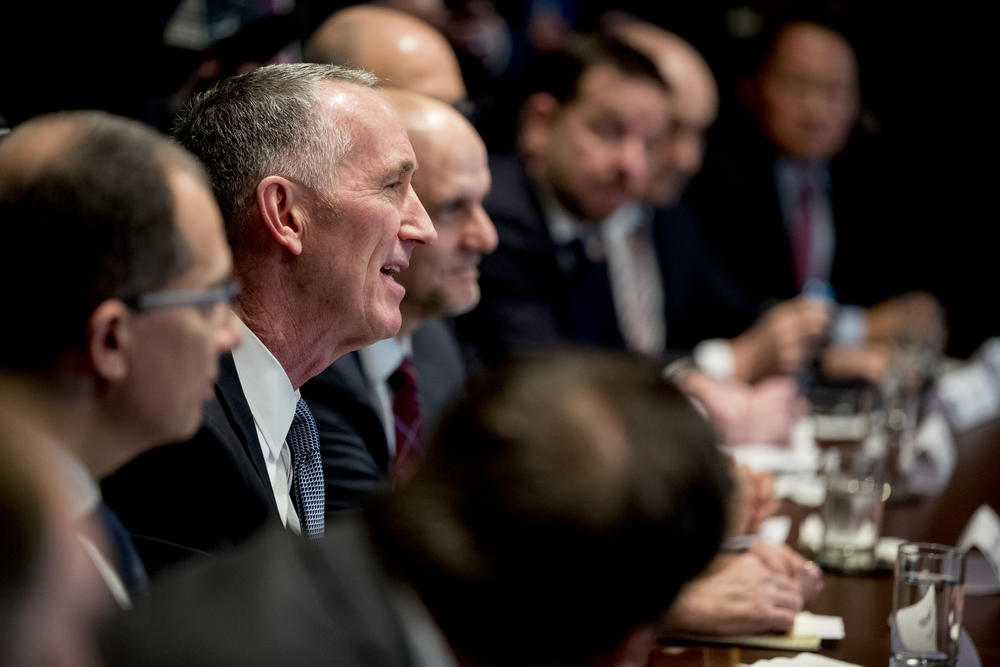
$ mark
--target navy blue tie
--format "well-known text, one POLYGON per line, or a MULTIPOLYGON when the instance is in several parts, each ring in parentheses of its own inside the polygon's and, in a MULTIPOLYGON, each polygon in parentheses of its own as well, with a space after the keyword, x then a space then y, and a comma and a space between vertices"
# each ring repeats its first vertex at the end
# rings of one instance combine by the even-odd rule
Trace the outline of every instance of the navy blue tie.
POLYGON ((318 431, 313 417, 305 401, 300 398, 297 404, 294 417, 286 439, 292 454, 293 481, 292 486, 292 496, 303 535, 310 538, 321 537, 324 532, 324 518, 325 492, 318 431))
POLYGON ((118 574, 130 595, 145 594, 148 590, 148 577, 144 566, 134 545, 130 534, 122 523, 119 517, 105 504, 101 503, 97 510, 97 515, 109 538, 115 553, 118 574))

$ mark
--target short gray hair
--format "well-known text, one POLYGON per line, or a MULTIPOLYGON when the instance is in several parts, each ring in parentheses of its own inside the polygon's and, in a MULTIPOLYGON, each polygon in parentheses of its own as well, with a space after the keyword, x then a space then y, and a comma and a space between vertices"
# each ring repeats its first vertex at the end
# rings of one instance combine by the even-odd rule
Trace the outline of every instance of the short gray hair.
POLYGON ((346 129, 317 111, 320 103, 318 84, 324 81, 342 81, 370 88, 378 86, 378 78, 367 71, 333 65, 296 63, 265 66, 246 74, 228 78, 193 99, 175 122, 173 133, 176 140, 202 160, 211 176, 214 190, 225 219, 230 242, 237 247, 252 206, 257 184, 268 175, 280 175, 315 189, 328 182, 338 162, 352 148, 352 137, 346 129))

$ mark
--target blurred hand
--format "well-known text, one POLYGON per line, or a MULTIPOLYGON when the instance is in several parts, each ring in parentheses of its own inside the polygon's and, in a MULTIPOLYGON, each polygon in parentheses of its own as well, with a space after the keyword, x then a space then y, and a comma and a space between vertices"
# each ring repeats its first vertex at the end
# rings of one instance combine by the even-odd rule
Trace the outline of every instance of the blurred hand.
POLYGON ((796 383, 789 377, 771 377, 753 385, 739 380, 714 378, 699 372, 691 372, 680 383, 683 390, 697 398, 705 407, 720 437, 725 444, 761 443, 784 444, 789 441, 792 428, 799 417, 805 414, 808 408, 806 401, 798 395, 796 383))
POLYGON ((873 343, 863 347, 851 346, 836 346, 825 349, 821 356, 821 366, 825 374, 837 379, 863 379, 873 384, 880 385, 890 367, 891 357, 891 348, 887 345, 879 343, 873 343))
POLYGON ((729 534, 734 535, 751 535, 757 533, 762 522, 774 514, 780 505, 780 500, 774 496, 774 477, 767 473, 756 473, 745 465, 737 464, 730 459, 733 465, 733 476, 736 487, 732 496, 730 512, 731 522, 729 534))
POLYGON ((802 610, 804 602, 800 585, 794 578, 770 568, 754 553, 749 552, 733 557, 721 557, 722 564, 713 572, 694 580, 685 587, 664 619, 666 630, 711 634, 750 634, 774 631, 786 632, 791 629, 795 614, 802 610))
POLYGON ((872 342, 906 342, 922 345, 940 346, 943 342, 945 327, 944 310, 933 296, 924 292, 911 292, 884 301, 865 309, 868 340, 872 342))
POLYGON ((811 297, 798 297, 781 303, 764 313, 751 328, 730 342, 733 352, 735 374, 746 380, 752 381, 767 375, 781 373, 794 373, 814 356, 819 342, 830 322, 831 306, 827 301, 811 297))
POLYGON ((798 584, 800 592, 805 602, 813 600, 823 588, 824 581, 821 569, 814 563, 806 559, 785 544, 773 544, 762 542, 756 542, 748 552, 754 555, 771 570, 786 575, 798 584))

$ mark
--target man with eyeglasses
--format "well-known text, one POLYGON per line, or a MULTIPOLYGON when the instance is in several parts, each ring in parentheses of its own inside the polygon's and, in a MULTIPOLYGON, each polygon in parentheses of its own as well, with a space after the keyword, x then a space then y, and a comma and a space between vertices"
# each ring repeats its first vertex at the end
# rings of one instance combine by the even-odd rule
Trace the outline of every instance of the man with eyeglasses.
POLYGON ((16 128, 0 145, 0 217, 8 238, 36 239, 44 253, 29 252, 30 243, 8 243, 0 267, 5 303, 16 319, 2 329, 0 349, 0 409, 14 426, 24 447, 39 448, 54 444, 53 469, 62 476, 74 509, 80 541, 115 601, 124 608, 145 585, 145 571, 127 532, 103 502, 96 481, 157 444, 189 438, 201 423, 203 402, 210 397, 220 355, 240 343, 240 333, 226 302, 232 297, 232 263, 219 212, 202 166, 186 151, 141 124, 99 112, 73 112, 40 117, 16 128))
POLYGON ((221 551, 240 543, 265 525, 278 525, 312 539, 325 531, 324 479, 317 428, 298 388, 345 353, 396 334, 401 324, 400 305, 405 289, 394 277, 408 265, 413 246, 433 241, 436 234, 410 183, 417 161, 404 128, 393 109, 376 89, 373 74, 331 65, 301 64, 272 65, 226 80, 196 98, 175 124, 174 137, 203 161, 211 175, 233 250, 234 272, 243 288, 234 305, 244 337, 243 346, 223 359, 203 427, 190 441, 149 452, 103 483, 106 495, 134 536, 148 566, 153 572, 199 553, 221 551))

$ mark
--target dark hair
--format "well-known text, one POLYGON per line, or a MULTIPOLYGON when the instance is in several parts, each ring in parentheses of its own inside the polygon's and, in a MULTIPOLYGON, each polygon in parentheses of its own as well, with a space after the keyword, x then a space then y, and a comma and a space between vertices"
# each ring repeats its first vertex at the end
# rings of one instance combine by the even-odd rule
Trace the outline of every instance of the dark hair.
POLYGON ((159 288, 188 268, 193 258, 175 222, 173 194, 167 179, 169 170, 181 169, 208 183, 196 161, 167 139, 139 123, 98 111, 60 113, 39 117, 18 127, 0 146, 0 216, 7 239, 0 262, 0 276, 9 321, 0 335, 0 367, 36 371, 49 366, 63 353, 84 342, 86 322, 95 307, 107 298, 123 298, 159 288))
POLYGON ((368 72, 333 65, 296 63, 272 65, 221 81, 211 89, 195 97, 176 121, 173 130, 174 137, 204 163, 211 176, 214 190, 224 217, 230 244, 238 248, 253 202, 257 184, 268 175, 281 175, 313 187, 328 181, 338 162, 350 149, 352 139, 349 133, 319 111, 319 86, 321 82, 338 80, 368 87, 377 86, 378 78, 368 72))
POLYGON ((810 25, 825 29, 840 36, 856 53, 856 49, 850 25, 843 13, 821 8, 799 8, 794 11, 776 12, 765 17, 761 31, 749 44, 749 55, 747 62, 750 67, 746 74, 759 74, 768 65, 778 41, 786 30, 796 25, 810 25))
POLYGON ((564 105, 571 102, 578 96, 581 79, 591 69, 599 65, 609 65, 627 77, 647 80, 669 93, 669 86, 654 63, 642 53, 614 37, 600 34, 588 34, 571 37, 562 49, 542 54, 526 70, 522 99, 539 92, 548 93, 564 105))
POLYGON ((719 548, 731 482, 711 429, 687 398, 666 379, 656 364, 610 353, 574 352, 516 363, 480 377, 448 415, 421 468, 409 483, 370 507, 370 528, 390 568, 412 584, 458 652, 484 664, 540 664, 555 660, 576 661, 612 650, 632 629, 666 611, 681 586, 700 571, 719 548))

